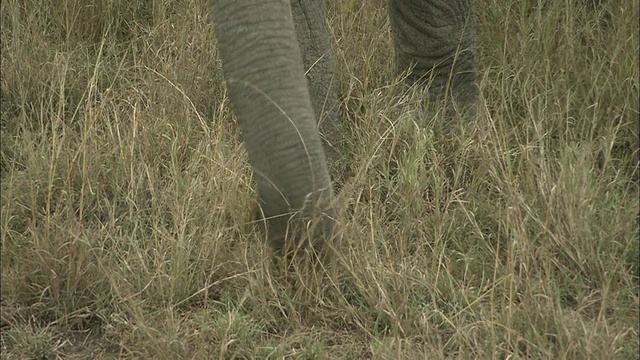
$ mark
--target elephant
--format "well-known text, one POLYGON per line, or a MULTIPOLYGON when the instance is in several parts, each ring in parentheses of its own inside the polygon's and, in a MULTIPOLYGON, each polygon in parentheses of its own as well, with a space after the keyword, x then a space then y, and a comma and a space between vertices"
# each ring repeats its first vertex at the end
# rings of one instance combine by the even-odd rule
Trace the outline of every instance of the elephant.
MULTIPOLYGON (((320 251, 335 235, 334 191, 328 168, 328 161, 334 161, 340 153, 342 141, 337 116, 337 98, 334 81, 334 55, 327 31, 325 0, 212 0, 213 23, 229 98, 238 121, 257 185, 259 204, 271 247, 280 255, 289 254, 286 249, 309 248, 320 251)), ((428 96, 433 100, 444 101, 449 98, 456 112, 473 115, 478 95, 475 65, 475 22, 471 0, 389 0, 388 8, 395 48, 396 73, 406 73, 406 84, 429 84, 428 96)))

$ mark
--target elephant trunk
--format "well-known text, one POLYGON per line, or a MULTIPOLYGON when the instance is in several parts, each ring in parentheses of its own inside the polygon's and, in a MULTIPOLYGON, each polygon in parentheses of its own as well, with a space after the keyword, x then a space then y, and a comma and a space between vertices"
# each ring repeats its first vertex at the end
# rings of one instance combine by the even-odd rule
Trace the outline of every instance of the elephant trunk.
MULTIPOLYGON (((218 46, 232 106, 240 124, 242 134, 256 178, 261 209, 266 221, 271 243, 276 250, 281 250, 290 231, 291 214, 298 212, 304 218, 312 217, 316 218, 326 210, 333 197, 333 192, 306 82, 293 22, 290 1, 286 0, 213 0, 213 15, 218 46)), ((332 230, 333 224, 329 217, 321 215, 319 237, 332 230)))

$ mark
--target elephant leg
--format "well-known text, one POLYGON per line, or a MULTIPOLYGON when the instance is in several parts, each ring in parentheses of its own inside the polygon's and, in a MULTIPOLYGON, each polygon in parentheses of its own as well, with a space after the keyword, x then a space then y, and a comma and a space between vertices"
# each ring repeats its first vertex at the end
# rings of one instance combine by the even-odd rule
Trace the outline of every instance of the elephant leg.
POLYGON ((410 71, 406 80, 409 85, 416 83, 429 84, 430 102, 443 103, 447 108, 447 114, 456 117, 475 114, 478 91, 476 82, 475 37, 476 20, 473 13, 471 0, 390 0, 389 13, 395 45, 397 73, 401 74, 410 71))
POLYGON ((304 73, 301 55, 294 28, 290 0, 213 0, 213 16, 218 46, 230 100, 241 127, 242 134, 255 175, 261 209, 267 226, 268 237, 273 248, 279 252, 291 243, 286 239, 302 237, 302 232, 311 239, 320 243, 333 232, 333 219, 326 214, 333 196, 333 191, 304 73))
POLYGON ((338 103, 335 82, 335 55, 331 46, 327 24, 326 7, 324 0, 292 0, 292 9, 295 27, 308 83, 311 100, 325 148, 325 152, 330 166, 339 159, 342 148, 343 139, 339 124, 338 113, 338 103))

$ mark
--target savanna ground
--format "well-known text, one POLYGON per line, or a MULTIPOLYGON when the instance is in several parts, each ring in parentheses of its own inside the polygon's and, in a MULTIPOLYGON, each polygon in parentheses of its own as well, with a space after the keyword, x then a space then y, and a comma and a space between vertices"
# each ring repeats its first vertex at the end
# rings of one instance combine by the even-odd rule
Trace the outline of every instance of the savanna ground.
POLYGON ((335 259, 336 274, 317 291, 293 271, 287 274, 272 269, 260 227, 252 224, 255 204, 250 168, 226 96, 205 0, 134 2, 118 0, 49 2, 2 0, 1 159, 2 357, 22 359, 85 358, 189 358, 408 359, 479 358, 502 359, 630 359, 638 356, 638 50, 638 1, 604 0, 594 7, 589 0, 545 1, 477 1, 480 111, 473 124, 448 135, 440 131, 441 117, 415 104, 417 90, 406 92, 394 77, 392 48, 385 1, 329 1, 330 23, 338 60, 338 84, 346 148, 342 163, 350 172, 340 182, 342 256, 335 259))

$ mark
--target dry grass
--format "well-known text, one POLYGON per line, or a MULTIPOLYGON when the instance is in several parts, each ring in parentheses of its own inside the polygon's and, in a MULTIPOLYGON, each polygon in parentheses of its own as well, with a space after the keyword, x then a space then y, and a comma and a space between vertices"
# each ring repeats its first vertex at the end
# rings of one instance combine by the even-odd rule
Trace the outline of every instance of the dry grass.
POLYGON ((344 161, 351 174, 341 186, 341 201, 349 206, 339 220, 344 237, 336 277, 320 292, 294 273, 273 273, 260 233, 252 224, 254 198, 249 167, 225 95, 207 7, 202 0, 141 2, 64 0, 60 3, 2 0, 1 159, 2 357, 23 359, 84 358, 281 358, 408 359, 471 358, 628 359, 637 357, 639 309, 638 286, 638 2, 610 0, 590 9, 590 1, 479 1, 479 76, 482 93, 481 110, 475 123, 448 137, 441 132, 439 117, 410 104, 420 92, 404 93, 393 75, 393 55, 384 1, 335 1, 330 3, 330 21, 339 60, 338 76, 347 148, 344 161))

